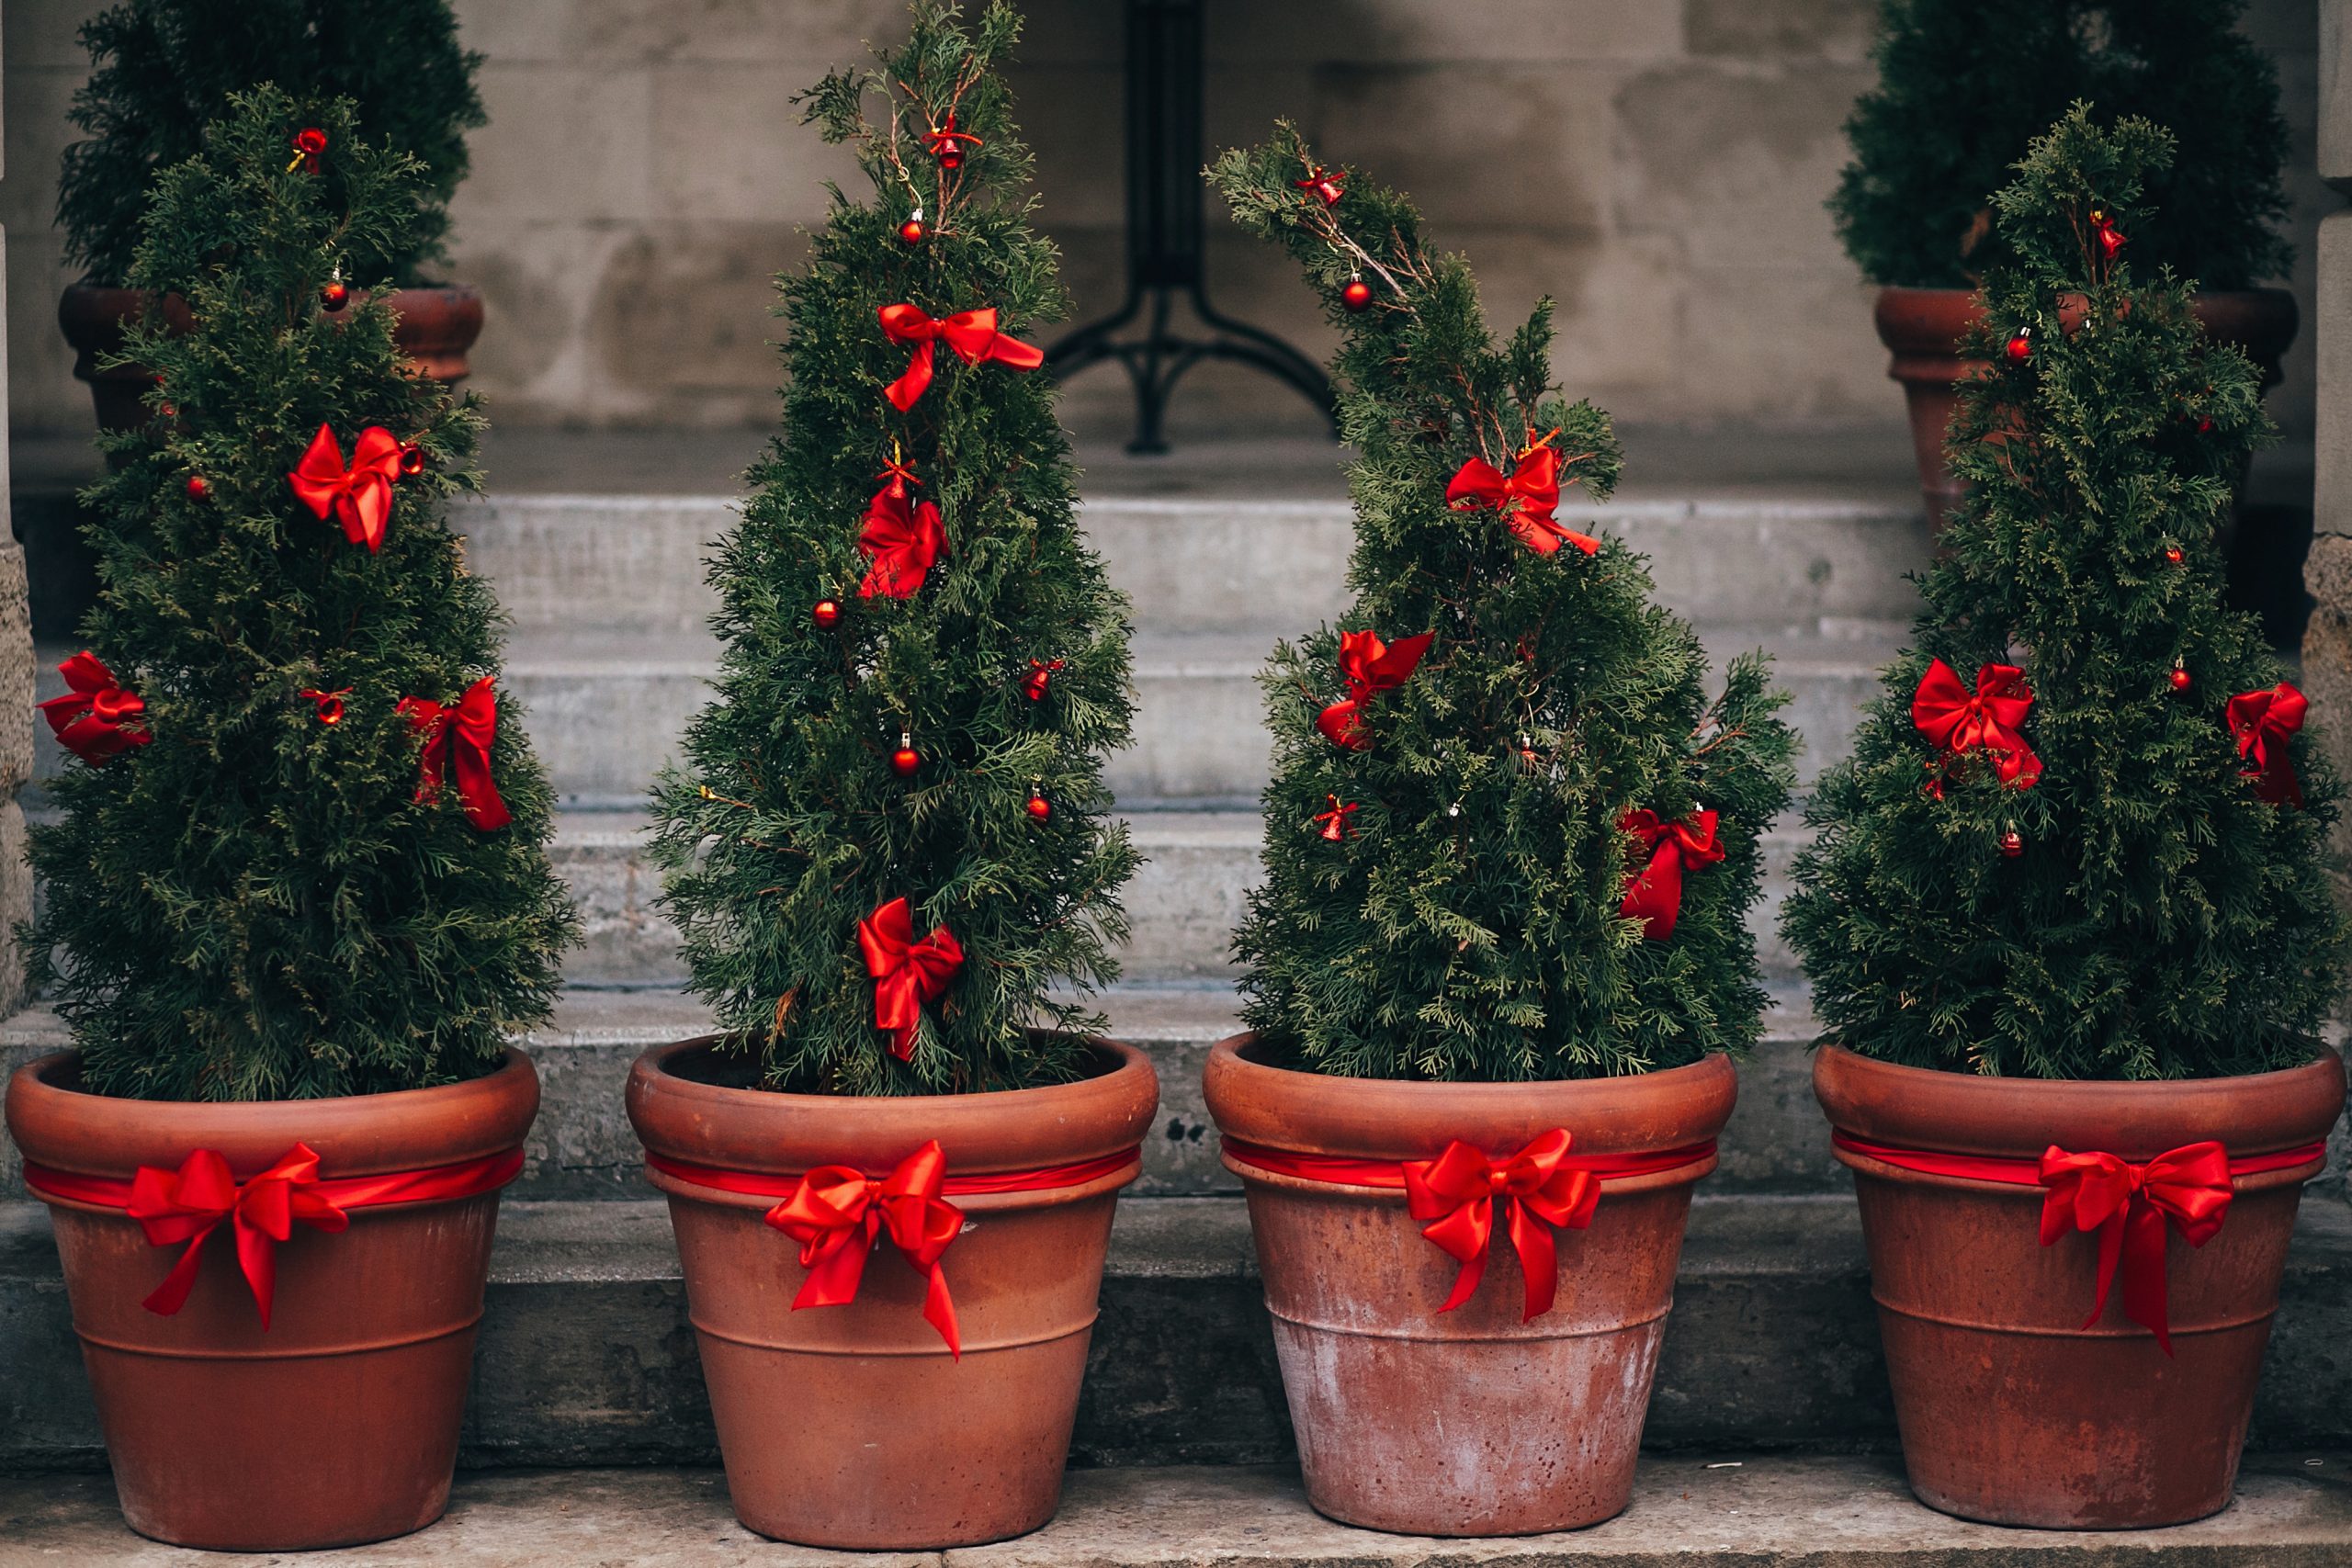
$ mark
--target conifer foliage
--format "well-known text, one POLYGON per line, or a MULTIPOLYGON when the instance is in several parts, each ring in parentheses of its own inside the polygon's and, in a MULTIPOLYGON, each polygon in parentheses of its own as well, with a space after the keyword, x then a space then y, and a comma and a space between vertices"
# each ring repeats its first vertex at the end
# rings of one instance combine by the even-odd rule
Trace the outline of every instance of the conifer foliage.
POLYGON ((967 22, 955 5, 920 0, 907 40, 870 70, 831 74, 802 100, 826 140, 853 146, 876 194, 862 203, 839 193, 805 269, 781 279, 789 375, 782 434, 749 476, 754 491, 711 566, 725 647, 717 699, 691 723, 682 764, 657 785, 658 851, 696 991, 711 1002, 733 1048, 757 1055, 771 1086, 805 1091, 894 1094, 989 1090, 1070 1078, 1087 1061, 1077 1040, 1031 1027, 1100 1028, 1072 996, 1115 975, 1108 949, 1125 931, 1115 893, 1136 862, 1102 779, 1103 754, 1127 742, 1131 719, 1125 607, 1076 529, 1069 452, 1029 333, 1063 309, 1052 247, 1028 225, 1029 163, 998 67, 1018 37, 1014 12, 992 3, 967 22))
POLYGON ((1807 816, 1819 839, 1801 858, 1784 924, 1810 973, 1827 1040, 1897 1063, 1993 1075, 2141 1079, 2221 1075, 2289 1066, 2310 1059, 2346 952, 2320 875, 2320 838, 2340 797, 2337 782, 2299 733, 2303 704, 2272 660, 2251 617, 2224 609, 2218 536, 2248 454, 2269 437, 2256 371, 2234 346, 2206 342, 2190 312, 2191 283, 2136 265, 2145 184, 2171 157, 2171 135, 2137 118, 2101 127, 2080 103, 2027 156, 1996 200, 2001 234, 2018 262, 1986 277, 1986 322, 1966 347, 1992 369, 1964 385, 1948 441, 1954 471, 1973 488, 1942 535, 1946 553, 1926 576, 1917 648, 1892 665, 1848 762, 1824 777, 1807 816))
POLYGON ((1346 335, 1337 360, 1343 434, 1361 455, 1351 473, 1358 530, 1344 622, 1278 648, 1263 678, 1277 756, 1265 804, 1267 878, 1239 934, 1249 1022, 1296 1065, 1334 1074, 1443 1080, 1526 1080, 1628 1074, 1685 1064, 1753 1041, 1763 1000, 1744 915, 1758 891, 1758 833, 1787 798, 1792 742, 1760 656, 1734 660, 1722 695, 1706 699, 1707 661, 1690 626, 1653 603, 1644 563, 1619 541, 1576 533, 1555 514, 1563 485, 1605 499, 1621 458, 1606 413, 1550 386, 1548 302, 1499 344, 1487 327, 1465 260, 1429 248, 1411 202, 1352 170, 1326 167, 1287 123, 1264 146, 1224 154, 1210 172, 1241 224, 1288 250, 1346 335))
POLYGON ((228 99, 199 155, 162 173, 130 282, 187 303, 189 331, 134 325, 124 357, 156 371, 145 428, 101 437, 109 469, 85 495, 102 583, 63 695, 45 707, 73 761, 51 787, 61 819, 34 830, 30 854, 46 889, 30 951, 82 1049, 85 1083, 106 1094, 186 1100, 292 1099, 411 1089, 490 1071, 510 1032, 547 1015, 573 917, 545 857, 552 798, 509 698, 496 690, 496 604, 441 517, 447 498, 480 484, 470 464, 481 417, 400 356, 376 277, 332 310, 322 291, 359 248, 395 249, 411 235, 425 175, 413 159, 359 138, 348 102, 308 107, 265 88, 228 99))

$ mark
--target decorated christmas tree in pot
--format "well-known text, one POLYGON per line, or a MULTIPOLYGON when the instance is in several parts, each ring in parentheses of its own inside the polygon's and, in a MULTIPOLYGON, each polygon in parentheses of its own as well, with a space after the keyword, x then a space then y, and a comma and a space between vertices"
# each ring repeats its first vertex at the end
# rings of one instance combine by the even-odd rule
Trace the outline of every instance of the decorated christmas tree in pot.
POLYGON ((1500 343, 1486 325, 1467 264, 1428 245, 1412 204, 1356 172, 1326 166, 1286 124, 1268 145, 1223 156, 1211 172, 1239 220, 1299 261, 1346 337, 1337 362, 1358 520, 1347 617, 1276 653, 1265 677, 1276 769, 1265 796, 1267 878, 1238 936, 1251 1035, 1218 1047, 1206 1086, 1230 1165, 1246 1181, 1313 1501, 1348 1521, 1430 1533, 1512 1533, 1586 1523, 1623 1507, 1685 1209, 1735 1091, 1727 1055, 1753 1041, 1763 999, 1744 914, 1758 890, 1758 833, 1786 800, 1792 745, 1759 658, 1736 659, 1717 698, 1705 696, 1706 659, 1690 627, 1651 602, 1643 563, 1621 543, 1577 531, 1558 512, 1574 486, 1605 498, 1620 466, 1607 415, 1550 386, 1548 305, 1500 343), (1555 1486, 1482 1443, 1429 1437, 1492 1427, 1546 1435, 1512 1451, 1573 1454, 1576 1486, 1555 1486), (1410 1417, 1380 1403, 1404 1382, 1460 1403, 1410 1417), (1522 1358, 1520 1378, 1461 1376, 1465 1354, 1522 1358), (1377 1338, 1310 1327, 1332 1299, 1377 1338), (1401 1381, 1374 1360, 1410 1358, 1401 1381))

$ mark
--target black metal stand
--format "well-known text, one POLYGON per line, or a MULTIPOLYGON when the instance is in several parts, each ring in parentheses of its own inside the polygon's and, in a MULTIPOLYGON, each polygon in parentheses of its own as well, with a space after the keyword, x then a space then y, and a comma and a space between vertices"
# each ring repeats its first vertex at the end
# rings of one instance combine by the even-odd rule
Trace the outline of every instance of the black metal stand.
POLYGON ((1126 101, 1128 293, 1116 311, 1062 338, 1046 352, 1046 367, 1062 379, 1102 360, 1115 358, 1126 368, 1135 390, 1138 416, 1130 453, 1164 453, 1163 419, 1169 398, 1183 375, 1203 359, 1225 359, 1254 367, 1291 385, 1330 418, 1333 398, 1328 379, 1307 357, 1270 333, 1223 315, 1209 303, 1205 289, 1203 226, 1203 18, 1201 0, 1128 0, 1126 10, 1126 101), (1205 338, 1182 336, 1170 329, 1171 308, 1181 293, 1209 333, 1205 338), (1115 334, 1142 317, 1141 337, 1115 342, 1115 334))

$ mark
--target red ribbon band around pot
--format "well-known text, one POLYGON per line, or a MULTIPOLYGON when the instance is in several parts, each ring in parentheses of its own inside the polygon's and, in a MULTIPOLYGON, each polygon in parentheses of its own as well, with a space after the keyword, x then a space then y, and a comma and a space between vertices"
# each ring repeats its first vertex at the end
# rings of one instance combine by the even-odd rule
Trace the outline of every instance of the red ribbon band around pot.
POLYGON ((188 1154, 175 1171, 141 1165, 130 1181, 68 1172, 26 1162, 26 1186, 44 1199, 123 1211, 139 1222, 151 1247, 187 1245, 165 1280, 141 1304, 162 1316, 178 1314, 192 1291, 204 1244, 224 1221, 231 1224, 240 1268, 254 1296, 263 1330, 270 1326, 276 1279, 275 1247, 289 1238, 295 1221, 331 1234, 347 1228, 349 1210, 410 1202, 455 1201, 495 1190, 517 1176, 525 1160, 520 1147, 467 1161, 382 1175, 322 1179, 319 1155, 300 1142, 268 1168, 240 1184, 222 1154, 202 1147, 188 1154))
POLYGON ((1835 1147, 1897 1168, 1928 1175, 2044 1189, 2039 1237, 2045 1247, 2074 1232, 2098 1234, 2098 1259, 2094 1303, 2084 1329, 2099 1321, 2120 1272, 2124 1316, 2151 1330, 2166 1357, 2172 1356, 2167 1303, 2166 1228, 2177 1229, 2192 1247, 2200 1247, 2221 1229, 2233 1196, 2232 1179, 2324 1161, 2324 1143, 2233 1159, 2219 1141, 2189 1143, 2137 1164, 2103 1151, 2076 1153, 2051 1145, 2038 1159, 1956 1154, 1875 1144, 1841 1131, 1832 1132, 1835 1147))
POLYGON ((765 1223, 802 1244, 798 1260, 808 1271, 792 1309, 846 1304, 855 1299, 869 1252, 886 1233, 911 1266, 928 1280, 923 1315, 958 1359, 961 1335, 940 1260, 964 1227, 964 1216, 946 1197, 1046 1190, 1083 1185, 1139 1168, 1139 1146, 1086 1161, 1013 1171, 948 1175, 941 1144, 930 1139, 886 1175, 876 1178, 845 1164, 824 1166, 797 1176, 729 1170, 646 1154, 648 1168, 676 1180, 721 1191, 781 1200, 764 1216, 765 1223))
POLYGON ((1483 1277, 1499 1217, 1521 1262, 1524 1281, 1523 1321, 1532 1321, 1551 1310, 1556 1289, 1556 1255, 1553 1227, 1585 1228, 1590 1224, 1603 1182, 1684 1168, 1713 1158, 1717 1144, 1713 1139, 1668 1149, 1569 1157, 1571 1134, 1555 1128, 1539 1135, 1515 1153, 1497 1158, 1456 1138, 1434 1159, 1416 1161, 1369 1160, 1287 1151, 1225 1135, 1220 1144, 1227 1158, 1254 1169, 1311 1182, 1405 1191, 1410 1216, 1425 1223, 1422 1235, 1462 1266, 1441 1313, 1454 1310, 1473 1297, 1483 1277))

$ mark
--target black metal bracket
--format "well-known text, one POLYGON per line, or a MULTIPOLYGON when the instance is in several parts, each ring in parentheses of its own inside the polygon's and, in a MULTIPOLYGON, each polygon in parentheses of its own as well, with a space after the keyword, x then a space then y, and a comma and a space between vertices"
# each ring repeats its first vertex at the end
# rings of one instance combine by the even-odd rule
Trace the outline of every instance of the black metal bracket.
POLYGON ((1128 0, 1126 10, 1127 295, 1118 310, 1062 337, 1046 354, 1046 368, 1062 379, 1104 359, 1117 359, 1128 372, 1137 405, 1136 430, 1126 449, 1138 454, 1165 452, 1164 414, 1177 382, 1203 359, 1219 359, 1248 365, 1286 382, 1333 420, 1333 397, 1329 380, 1312 360, 1271 333, 1227 316, 1211 305, 1206 294, 1203 220, 1204 23, 1201 0, 1128 0), (1207 333, 1190 337, 1171 330, 1170 317, 1181 295, 1207 333), (1121 341, 1120 333, 1141 320, 1141 336, 1121 341))

